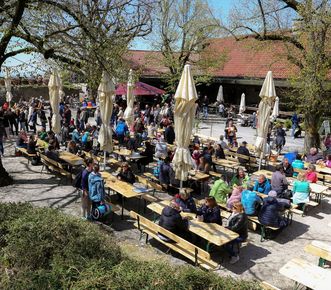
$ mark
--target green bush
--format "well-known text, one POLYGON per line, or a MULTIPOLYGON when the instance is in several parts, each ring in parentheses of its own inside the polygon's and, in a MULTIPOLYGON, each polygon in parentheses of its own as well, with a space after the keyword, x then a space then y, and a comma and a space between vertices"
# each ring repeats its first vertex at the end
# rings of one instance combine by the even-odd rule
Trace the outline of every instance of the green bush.
POLYGON ((284 126, 287 130, 291 129, 292 125, 292 121, 289 119, 285 119, 284 122, 284 126))
POLYGON ((113 289, 117 290, 124 289, 190 289, 194 290, 213 289, 259 289, 257 283, 238 280, 228 277, 220 277, 213 273, 209 273, 190 266, 182 267, 175 267, 163 262, 146 262, 130 259, 122 255, 114 237, 102 231, 95 225, 70 216, 65 215, 58 211, 50 209, 34 208, 27 204, 0 204, 0 230, 2 234, 0 249, 0 289, 75 289, 79 290, 88 289, 113 289))

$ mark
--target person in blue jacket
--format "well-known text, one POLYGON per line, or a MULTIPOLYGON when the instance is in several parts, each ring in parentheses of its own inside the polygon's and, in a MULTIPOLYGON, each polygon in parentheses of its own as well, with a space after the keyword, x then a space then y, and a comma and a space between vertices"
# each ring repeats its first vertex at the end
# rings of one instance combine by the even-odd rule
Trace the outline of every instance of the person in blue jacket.
POLYGON ((248 190, 244 190, 242 193, 241 202, 244 208, 246 215, 252 216, 257 215, 258 211, 259 208, 262 202, 262 200, 255 192, 248 190))
POLYGON ((117 136, 120 145, 122 145, 124 142, 124 138, 128 131, 128 128, 124 120, 120 118, 117 124, 115 132, 117 136))
POLYGON ((206 197, 205 201, 205 205, 197 209, 197 219, 206 223, 216 223, 220 225, 222 225, 222 220, 220 214, 221 213, 220 208, 217 204, 217 203, 214 197, 206 197))
POLYGON ((277 198, 270 196, 269 196, 263 200, 263 204, 260 210, 258 218, 260 223, 266 226, 269 226, 278 228, 282 228, 286 227, 288 223, 285 217, 281 215, 281 213, 284 209, 289 207, 289 205, 281 202, 277 200, 277 198))
POLYGON ((253 190, 254 191, 265 194, 268 194, 270 192, 271 188, 270 182, 268 180, 262 173, 261 176, 260 174, 257 181, 255 181, 255 182, 253 190))
POLYGON ((197 211, 197 209, 194 200, 191 196, 189 192, 186 191, 186 189, 182 189, 181 188, 180 193, 175 196, 175 202, 180 206, 181 210, 181 211, 186 212, 196 213, 197 211))
POLYGON ((88 189, 89 199, 91 200, 92 204, 92 209, 99 206, 99 205, 104 203, 105 191, 104 186, 104 182, 99 171, 99 165, 94 163, 93 170, 89 175, 88 178, 88 189))

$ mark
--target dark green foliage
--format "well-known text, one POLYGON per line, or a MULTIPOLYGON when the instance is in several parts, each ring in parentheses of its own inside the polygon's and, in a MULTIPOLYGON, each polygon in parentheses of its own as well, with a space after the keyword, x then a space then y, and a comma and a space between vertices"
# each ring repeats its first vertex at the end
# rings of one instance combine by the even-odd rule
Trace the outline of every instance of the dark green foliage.
POLYGON ((166 289, 190 289, 194 290, 213 289, 259 289, 256 283, 237 280, 227 277, 220 277, 213 273, 209 273, 190 266, 184 267, 173 267, 166 263, 136 261, 122 255, 114 237, 104 232, 94 225, 52 209, 34 208, 28 204, 0 204, 0 229, 1 233, 0 254, 0 289, 75 289, 79 290, 86 289, 166 289))

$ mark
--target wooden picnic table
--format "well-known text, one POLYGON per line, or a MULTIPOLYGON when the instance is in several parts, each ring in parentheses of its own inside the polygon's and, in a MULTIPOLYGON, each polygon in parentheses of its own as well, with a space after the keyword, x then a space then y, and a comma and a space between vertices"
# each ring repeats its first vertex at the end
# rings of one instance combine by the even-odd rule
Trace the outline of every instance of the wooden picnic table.
POLYGON ((121 217, 123 220, 124 212, 124 204, 125 198, 130 198, 139 197, 147 192, 140 192, 134 191, 135 187, 131 184, 118 179, 117 177, 112 175, 111 173, 104 171, 100 173, 102 174, 101 175, 104 179, 106 187, 107 187, 111 190, 123 196, 122 201, 122 206, 121 217))
POLYGON ((127 149, 117 149, 119 150, 114 150, 113 153, 119 155, 126 157, 130 156, 132 155, 132 151, 127 149))
POLYGON ((327 244, 321 241, 314 240, 303 249, 306 251, 306 252, 318 257, 319 257, 319 266, 323 267, 325 263, 326 259, 327 261, 331 261, 331 244, 327 244))
POLYGON ((305 261, 299 258, 294 258, 285 264, 279 271, 283 275, 290 279, 295 281, 311 289, 320 290, 325 290, 330 288, 331 275, 331 271, 322 268, 315 265, 312 265, 305 261))
POLYGON ((203 181, 209 178, 210 176, 211 175, 207 174, 197 171, 193 170, 191 170, 190 169, 189 174, 190 179, 198 181, 203 181))
POLYGON ((225 168, 226 167, 231 168, 235 170, 236 169, 240 166, 240 163, 238 162, 225 159, 216 159, 216 157, 213 157, 212 159, 213 163, 220 166, 225 168))
MULTIPOLYGON (((215 223, 207 223, 201 222, 196 219, 196 214, 190 213, 181 212, 182 217, 189 217, 189 231, 203 238, 207 241, 207 251, 208 251, 210 243, 220 246, 226 244, 239 237, 238 234, 222 226, 215 223)), ((162 201, 149 204, 147 207, 151 210, 159 215, 161 215, 163 208, 169 204, 169 201, 162 201)))
POLYGON ((72 166, 79 166, 84 164, 84 159, 78 156, 67 151, 60 151, 59 154, 59 158, 61 159, 72 166))
POLYGON ((272 178, 272 176, 273 172, 268 170, 259 170, 255 172, 252 174, 256 176, 263 175, 267 178, 270 179, 272 178))

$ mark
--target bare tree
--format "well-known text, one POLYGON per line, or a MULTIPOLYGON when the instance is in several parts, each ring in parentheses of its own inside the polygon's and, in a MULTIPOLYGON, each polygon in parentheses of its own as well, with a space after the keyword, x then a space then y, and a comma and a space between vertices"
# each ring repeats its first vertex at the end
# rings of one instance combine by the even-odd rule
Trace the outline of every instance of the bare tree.
POLYGON ((292 77, 295 93, 295 104, 297 109, 304 114, 305 130, 305 148, 306 152, 311 146, 320 147, 320 141, 318 131, 323 115, 329 112, 330 100, 327 96, 328 87, 326 82, 331 66, 331 53, 330 49, 331 25, 331 5, 329 0, 304 0, 300 1, 292 0, 255 0, 253 1, 242 1, 230 12, 230 22, 222 27, 239 41, 248 37, 253 37, 260 41, 271 41, 276 45, 278 43, 286 49, 286 56, 289 62, 296 67, 296 72, 292 77))
POLYGON ((154 49, 161 51, 163 57, 162 62, 169 70, 169 73, 165 75, 165 79, 168 84, 170 89, 174 89, 178 82, 182 71, 186 63, 194 64, 194 68, 198 77, 197 82, 205 82, 210 80, 212 69, 220 66, 220 64, 224 59, 223 55, 214 54, 206 49, 208 42, 211 38, 216 36, 219 29, 219 23, 214 17, 208 5, 207 1, 197 0, 159 0, 157 10, 154 22, 154 49))

